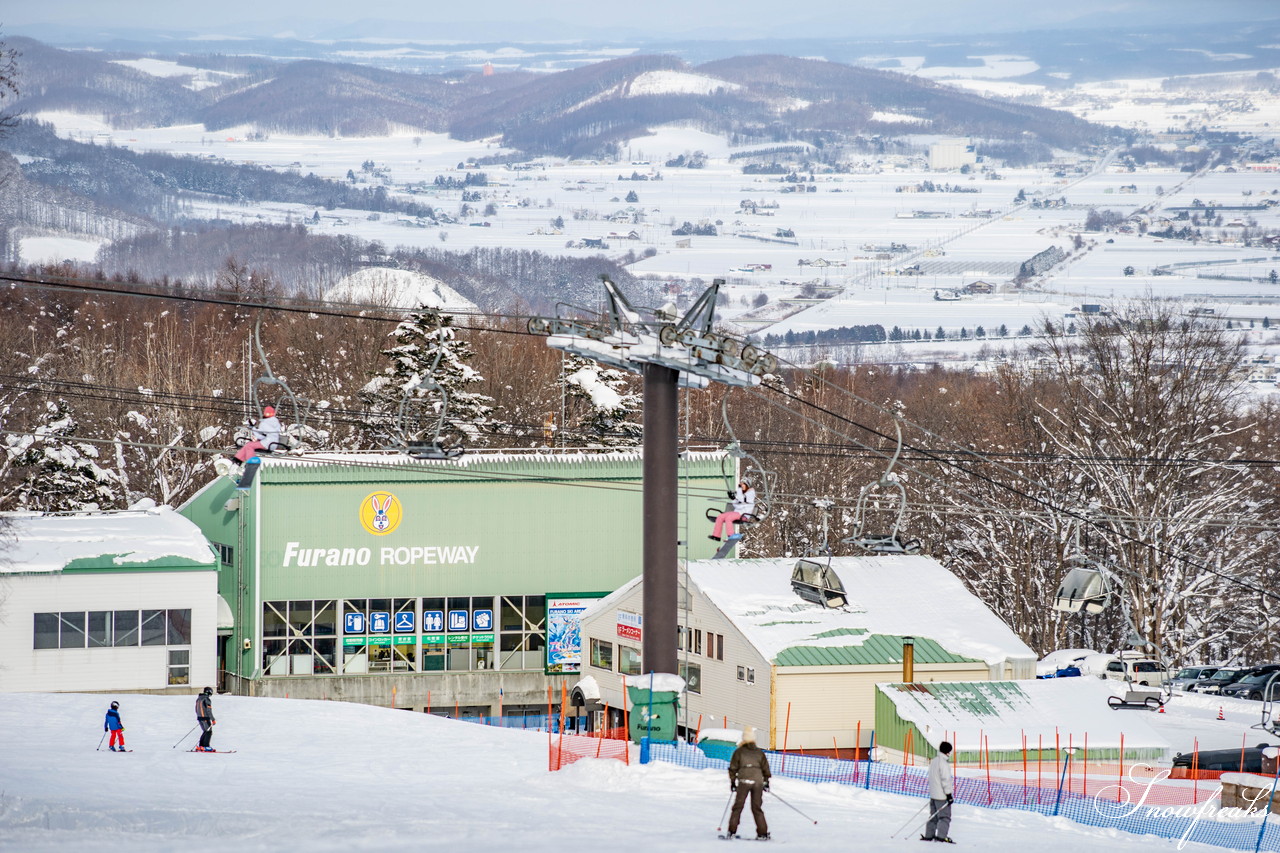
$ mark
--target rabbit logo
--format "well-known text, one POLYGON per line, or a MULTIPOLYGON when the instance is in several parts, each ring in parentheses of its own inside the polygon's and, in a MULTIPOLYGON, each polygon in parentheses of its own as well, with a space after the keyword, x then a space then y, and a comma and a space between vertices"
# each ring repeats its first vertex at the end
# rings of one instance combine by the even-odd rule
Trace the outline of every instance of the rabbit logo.
POLYGON ((380 491, 366 496, 362 501, 359 514, 361 523, 365 530, 374 535, 385 535, 394 531, 398 526, 402 518, 402 507, 400 502, 392 493, 380 491))

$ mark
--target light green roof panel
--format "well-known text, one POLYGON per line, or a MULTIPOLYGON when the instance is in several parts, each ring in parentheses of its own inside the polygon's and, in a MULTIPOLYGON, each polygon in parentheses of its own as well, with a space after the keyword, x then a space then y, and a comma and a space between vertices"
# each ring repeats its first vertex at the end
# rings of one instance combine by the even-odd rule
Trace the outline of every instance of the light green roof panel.
MULTIPOLYGON (((844 646, 795 646, 784 649, 776 656, 775 663, 779 666, 831 666, 894 665, 902 663, 902 637, 883 634, 868 634, 857 629, 837 629, 823 633, 826 638, 841 635, 866 636, 859 644, 844 646)), ((980 663, 977 659, 953 654, 931 639, 918 636, 914 640, 914 662, 920 664, 980 663)))

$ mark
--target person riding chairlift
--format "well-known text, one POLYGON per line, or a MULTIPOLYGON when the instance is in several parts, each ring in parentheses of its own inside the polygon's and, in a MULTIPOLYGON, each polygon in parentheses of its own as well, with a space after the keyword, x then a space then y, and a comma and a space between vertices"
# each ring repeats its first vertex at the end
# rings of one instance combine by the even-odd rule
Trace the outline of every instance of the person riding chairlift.
POLYGON ((723 530, 727 527, 728 536, 733 537, 735 533, 734 523, 753 513, 756 499, 756 493, 747 480, 743 479, 738 484, 736 490, 728 493, 728 497, 733 501, 731 508, 717 515, 714 523, 713 534, 707 538, 721 542, 723 530))
POLYGON ((263 407, 261 419, 252 428, 253 438, 240 447, 235 456, 236 460, 243 463, 258 453, 271 453, 274 448, 279 446, 283 429, 281 423, 275 415, 277 410, 272 406, 268 405, 263 407))

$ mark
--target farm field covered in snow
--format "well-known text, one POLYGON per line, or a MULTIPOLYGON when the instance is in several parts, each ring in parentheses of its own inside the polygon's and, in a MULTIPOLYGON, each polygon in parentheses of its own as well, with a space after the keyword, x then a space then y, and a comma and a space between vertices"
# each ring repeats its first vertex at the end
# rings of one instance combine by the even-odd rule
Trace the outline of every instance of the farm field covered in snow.
MULTIPOLYGON (((94 142, 253 164, 386 188, 393 195, 427 204, 460 221, 438 225, 360 211, 265 203, 246 205, 189 201, 194 214, 234 222, 306 222, 319 233, 347 234, 393 247, 431 247, 460 251, 482 246, 534 250, 553 255, 635 257, 628 269, 640 276, 728 281, 719 317, 732 322, 762 300, 772 304, 742 320, 744 331, 779 334, 874 323, 911 329, 1018 329, 1046 318, 1058 321, 1079 305, 1152 295, 1213 308, 1217 316, 1238 320, 1280 319, 1280 289, 1264 279, 1280 265, 1280 253, 1223 243, 1176 241, 1132 234, 1081 231, 1089 209, 1172 218, 1196 202, 1227 207, 1223 217, 1259 228, 1280 228, 1280 208, 1262 205, 1280 192, 1280 173, 1219 170, 1192 174, 1164 168, 1127 169, 1107 158, 1091 161, 1068 157, 1051 168, 929 172, 919 157, 866 155, 853 161, 853 173, 804 175, 799 183, 774 175, 745 175, 727 140, 688 128, 660 127, 651 136, 631 139, 618 163, 541 158, 526 170, 466 164, 504 151, 493 141, 463 142, 438 134, 406 133, 381 139, 257 135, 247 126, 212 132, 197 125, 112 131, 96 116, 43 112, 63 136, 94 142), (1071 255, 1017 293, 1005 287, 1023 262, 1053 246, 1071 255), (483 170, 490 179, 464 219, 461 189, 438 187, 433 181, 483 170), (933 294, 988 281, 1004 292, 933 306, 933 294), (843 290, 822 304, 794 302, 805 283, 843 290), (708 154, 704 169, 667 168, 666 159, 696 151, 708 154), (716 236, 672 234, 684 222, 716 226, 716 236)), ((1204 122, 1230 108, 1211 98, 1198 105, 1169 95, 1158 112, 1159 81, 1121 81, 1113 85, 1082 85, 1071 98, 1033 87, 1016 88, 1019 94, 1037 93, 1045 103, 1125 126, 1159 128, 1158 121, 1204 122), (1092 115, 1104 103, 1115 103, 1118 114, 1092 115)), ((976 80, 950 82, 1005 94, 1018 57, 1001 57, 976 80)), ((1280 99, 1258 95, 1246 106, 1250 132, 1271 136, 1267 118, 1280 113, 1280 99)), ((26 257, 83 257, 93 245, 25 241, 26 257)), ((914 137, 922 152, 935 137, 914 137)))
MULTIPOLYGON (((715 834, 729 793, 723 771, 687 769, 657 762, 645 766, 587 759, 558 772, 548 772, 546 734, 480 726, 424 714, 345 703, 216 696, 214 747, 239 750, 233 754, 192 754, 172 747, 193 724, 192 696, 3 694, 0 705, 0 850, 27 853, 96 849, 137 851, 483 849, 559 852, 586 843, 623 851, 724 850, 715 834), (132 754, 95 751, 107 703, 118 698, 132 754)), ((779 778, 773 790, 819 822, 812 824, 771 797, 765 805, 776 841, 795 851, 896 850, 916 842, 890 838, 923 803, 917 798, 779 778)), ((1094 828, 1023 812, 957 806, 952 835, 977 849, 1076 851, 1175 850, 1178 842, 1094 828)), ((1232 723, 1230 741, 1238 744, 1244 723, 1232 723)), ((1192 843, 1183 850, 1220 849, 1192 843)))

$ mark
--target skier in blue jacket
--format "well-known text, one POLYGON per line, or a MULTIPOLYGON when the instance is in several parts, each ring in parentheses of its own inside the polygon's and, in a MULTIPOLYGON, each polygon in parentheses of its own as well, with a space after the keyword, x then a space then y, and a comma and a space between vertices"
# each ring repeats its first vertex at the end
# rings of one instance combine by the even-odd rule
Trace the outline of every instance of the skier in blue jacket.
POLYGON ((126 751, 123 725, 119 712, 119 705, 118 701, 112 701, 104 721, 104 732, 110 731, 110 738, 109 747, 111 751, 117 751, 117 741, 121 752, 126 751))

